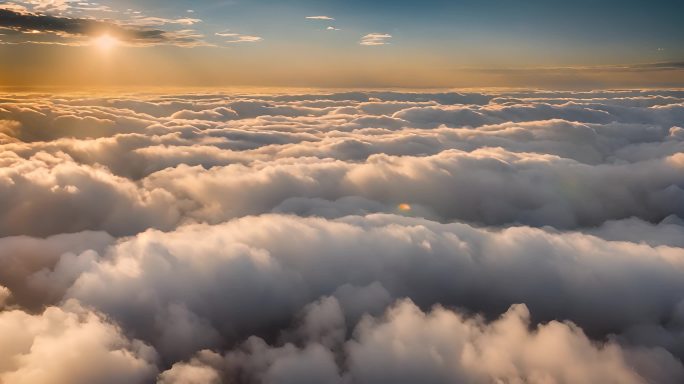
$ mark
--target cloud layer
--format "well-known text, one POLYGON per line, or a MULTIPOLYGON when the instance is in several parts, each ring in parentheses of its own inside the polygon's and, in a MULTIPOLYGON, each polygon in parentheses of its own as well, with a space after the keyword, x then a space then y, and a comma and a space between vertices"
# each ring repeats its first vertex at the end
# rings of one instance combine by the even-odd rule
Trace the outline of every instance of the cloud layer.
MULTIPOLYGON (((4 383, 148 383, 227 383, 528 382, 674 383, 684 381, 684 126, 684 93, 675 89, 583 92, 526 91, 470 93, 351 92, 327 94, 232 94, 210 93, 125 95, 5 94, 0 96, 0 328, 0 380, 4 383)), ((389 36, 369 39, 385 44, 389 36)))

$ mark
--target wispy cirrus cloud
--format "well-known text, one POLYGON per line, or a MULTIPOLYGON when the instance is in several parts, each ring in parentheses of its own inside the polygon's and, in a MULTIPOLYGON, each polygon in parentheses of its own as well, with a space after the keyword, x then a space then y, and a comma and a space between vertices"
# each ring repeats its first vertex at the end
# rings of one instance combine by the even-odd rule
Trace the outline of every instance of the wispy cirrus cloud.
POLYGON ((263 41, 263 37, 252 35, 247 35, 233 32, 229 30, 225 30, 227 31, 219 32, 215 33, 216 36, 227 38, 224 42, 232 44, 235 43, 253 43, 263 41))
POLYGON ((26 6, 10 2, 5 2, 7 3, 0 3, 0 10, 8 10, 16 12, 29 12, 29 10, 26 6))
POLYGON ((30 0, 26 1, 0 2, 0 9, 7 9, 22 12, 45 13, 56 15, 72 15, 85 12, 100 12, 117 13, 116 10, 107 5, 96 2, 86 2, 75 0, 30 0))
POLYGON ((147 26, 157 26, 169 24, 173 24, 189 26, 202 22, 201 19, 185 17, 185 18, 172 19, 156 17, 144 17, 140 16, 142 17, 137 17, 130 21, 133 24, 137 24, 147 26))
POLYGON ((328 16, 320 15, 318 16, 307 16, 306 19, 311 20, 321 20, 334 21, 335 19, 335 18, 328 16))
MULTIPOLYGON (((157 28, 145 23, 127 23, 87 18, 72 18, 7 9, 0 9, 0 29, 12 32, 10 38, 7 42, 16 44, 27 43, 59 44, 66 45, 84 45, 88 39, 105 34, 110 35, 125 44, 142 46, 157 45, 167 45, 188 46, 207 45, 202 40, 202 35, 192 30, 180 30, 174 31, 157 28), (25 38, 29 36, 43 35, 41 39, 25 38)), ((191 21, 189 19, 175 22, 186 25, 191 21)), ((159 25, 162 19, 152 21, 154 25, 159 25)), ((192 19, 193 24, 196 19, 192 19)))
MULTIPOLYGON (((72 3, 76 3, 75 1, 67 0, 33 0, 24 2, 33 5, 36 10, 47 11, 52 11, 50 12, 59 11, 64 11, 70 8, 72 3)), ((87 4, 86 2, 82 4, 87 4)))
POLYGON ((366 35, 361 38, 360 45, 369 46, 377 46, 389 44, 389 39, 391 39, 392 35, 384 33, 371 33, 366 35))

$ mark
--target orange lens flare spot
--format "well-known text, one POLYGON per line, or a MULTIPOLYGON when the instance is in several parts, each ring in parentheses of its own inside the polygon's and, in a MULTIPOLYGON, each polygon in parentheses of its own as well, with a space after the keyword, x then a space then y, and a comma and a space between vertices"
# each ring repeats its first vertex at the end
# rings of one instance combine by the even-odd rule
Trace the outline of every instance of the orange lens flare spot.
POLYGON ((398 205, 398 209, 401 211, 410 211, 412 209, 411 205, 410 205, 406 203, 403 203, 398 205))

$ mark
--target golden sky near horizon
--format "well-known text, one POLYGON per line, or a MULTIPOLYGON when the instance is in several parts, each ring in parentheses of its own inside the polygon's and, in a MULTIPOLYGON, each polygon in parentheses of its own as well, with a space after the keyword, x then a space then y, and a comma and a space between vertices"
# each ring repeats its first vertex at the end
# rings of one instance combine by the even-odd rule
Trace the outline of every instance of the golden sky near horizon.
POLYGON ((306 0, 278 3, 269 0, 222 2, 143 1, 139 2, 78 3, 66 0, 52 1, 0 1, 0 86, 25 88, 40 87, 92 88, 97 87, 210 87, 243 86, 372 88, 395 87, 422 88, 479 87, 603 88, 622 87, 680 87, 684 85, 684 51, 678 42, 684 31, 670 20, 681 7, 665 1, 659 9, 634 2, 623 2, 618 14, 608 1, 593 9, 586 1, 571 5, 559 2, 551 4, 533 1, 520 9, 501 1, 474 2, 465 0, 456 2, 430 1, 420 5, 410 1, 363 3, 355 0, 345 4, 335 1, 318 4, 306 0), (642 28, 634 28, 634 23, 643 23, 642 28))

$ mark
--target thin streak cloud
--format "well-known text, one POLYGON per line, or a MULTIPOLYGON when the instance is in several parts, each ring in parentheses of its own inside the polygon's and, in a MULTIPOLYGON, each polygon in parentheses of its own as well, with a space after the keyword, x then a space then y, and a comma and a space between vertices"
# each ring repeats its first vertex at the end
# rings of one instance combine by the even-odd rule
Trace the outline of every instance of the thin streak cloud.
POLYGON ((359 43, 360 45, 369 46, 377 46, 390 44, 389 39, 391 39, 393 35, 382 33, 371 33, 362 37, 359 43))
POLYGON ((258 42, 263 41, 262 37, 250 35, 245 35, 228 31, 224 31, 222 32, 218 32, 214 35, 221 37, 226 38, 225 42, 230 44, 237 43, 254 43, 258 42))
POLYGON ((335 18, 328 16, 307 16, 306 19, 313 20, 317 20, 334 21, 335 19, 335 18))

